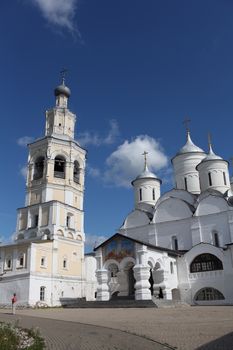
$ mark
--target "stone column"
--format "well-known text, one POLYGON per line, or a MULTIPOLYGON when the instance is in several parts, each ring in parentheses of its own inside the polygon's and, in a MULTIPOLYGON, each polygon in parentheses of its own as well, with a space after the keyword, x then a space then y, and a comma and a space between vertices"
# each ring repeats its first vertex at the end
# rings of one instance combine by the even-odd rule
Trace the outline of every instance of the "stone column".
POLYGON ((109 277, 108 276, 108 270, 104 269, 98 269, 100 270, 96 270, 97 284, 97 296, 96 300, 99 301, 108 301, 110 298, 110 296, 108 282, 109 277))
POLYGON ((134 277, 136 281, 135 286, 135 299, 138 300, 150 300, 151 298, 150 285, 149 281, 150 273, 150 267, 147 262, 147 247, 143 245, 137 245, 136 248, 136 253, 137 255, 136 260, 137 262, 133 269, 134 271, 134 277))

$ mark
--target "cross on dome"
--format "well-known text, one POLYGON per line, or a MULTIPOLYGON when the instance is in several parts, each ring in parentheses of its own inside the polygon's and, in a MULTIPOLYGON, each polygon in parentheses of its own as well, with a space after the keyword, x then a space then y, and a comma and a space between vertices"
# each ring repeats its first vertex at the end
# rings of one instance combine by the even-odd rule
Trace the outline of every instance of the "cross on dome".
POLYGON ((62 80, 62 84, 65 85, 65 81, 66 75, 68 71, 66 68, 63 68, 60 72, 61 78, 62 80))
POLYGON ((185 126, 187 136, 190 132, 189 123, 192 121, 187 117, 186 117, 183 122, 183 123, 185 126))
POLYGON ((145 151, 141 154, 144 156, 144 172, 147 168, 147 157, 148 153, 149 152, 145 151))

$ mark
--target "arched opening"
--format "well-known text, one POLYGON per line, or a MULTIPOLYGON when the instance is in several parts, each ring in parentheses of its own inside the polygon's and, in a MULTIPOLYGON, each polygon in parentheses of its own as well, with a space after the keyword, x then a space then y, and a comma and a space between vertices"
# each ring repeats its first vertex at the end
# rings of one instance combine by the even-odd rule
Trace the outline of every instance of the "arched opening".
POLYGON ((130 263, 128 263, 125 269, 126 273, 127 271, 128 279, 128 296, 134 296, 135 292, 135 290, 134 286, 136 281, 134 277, 134 273, 133 269, 134 265, 131 261, 130 263))
POLYGON ((75 161, 74 163, 73 178, 74 182, 79 183, 80 183, 80 166, 78 162, 79 161, 75 161))
POLYGON ((219 241, 219 236, 217 231, 213 231, 212 233, 213 239, 213 244, 217 247, 219 247, 220 246, 219 241))
POLYGON ((44 169, 44 162, 45 158, 42 156, 41 156, 37 158, 34 164, 34 170, 33 179, 35 180, 39 179, 43 177, 44 169))
POLYGON ((219 270, 223 270, 223 265, 220 259, 218 259, 215 255, 206 253, 204 254, 198 255, 192 262, 190 266, 190 271, 191 273, 202 272, 219 270))
POLYGON ((54 160, 54 177, 59 178, 63 178, 64 180, 65 176, 65 166, 66 162, 64 157, 62 156, 57 156, 54 160))
POLYGON ((179 246, 178 248, 178 240, 176 236, 172 236, 172 249, 174 250, 178 250, 179 246))
POLYGON ((218 290, 210 287, 207 287, 202 289, 197 292, 194 299, 197 301, 204 301, 219 300, 223 300, 225 299, 223 294, 218 290))

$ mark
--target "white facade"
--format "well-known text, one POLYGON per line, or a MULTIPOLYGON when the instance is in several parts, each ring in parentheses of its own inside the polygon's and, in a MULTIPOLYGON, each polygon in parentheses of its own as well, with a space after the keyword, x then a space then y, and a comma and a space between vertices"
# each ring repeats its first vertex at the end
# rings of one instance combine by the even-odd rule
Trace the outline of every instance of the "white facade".
MULTIPOLYGON (((186 143, 172 160, 176 184, 175 188, 159 197, 154 204, 135 197, 135 208, 127 217, 116 235, 96 248, 97 264, 97 277, 98 283, 97 300, 107 300, 116 295, 130 295, 136 299, 150 299, 159 295, 165 299, 172 300, 179 300, 192 304, 233 304, 233 262, 232 258, 233 242, 233 200, 229 177, 228 163, 214 153, 211 146, 208 154, 194 144, 188 131, 186 143), (134 279, 133 283, 127 267, 127 252, 129 252, 134 279), (128 239, 131 243, 131 250, 125 250, 124 243, 124 239, 128 239), (115 269, 115 278, 111 277, 112 269, 115 269), (120 254, 121 243, 123 248, 120 254)), ((132 183, 136 191, 151 182, 151 176, 139 175, 132 183), (140 186, 136 183, 140 179, 140 186)))

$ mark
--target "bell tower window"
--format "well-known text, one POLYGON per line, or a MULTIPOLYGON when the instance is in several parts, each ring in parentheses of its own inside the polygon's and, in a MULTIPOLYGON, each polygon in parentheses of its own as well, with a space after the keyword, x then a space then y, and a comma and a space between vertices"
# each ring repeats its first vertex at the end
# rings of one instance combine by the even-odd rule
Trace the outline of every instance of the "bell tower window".
POLYGON ((65 161, 64 157, 60 156, 57 156, 54 161, 54 177, 59 178, 63 178, 64 180, 65 176, 65 161))
POLYGON ((74 167, 73 176, 74 182, 79 183, 80 183, 80 166, 78 162, 79 161, 75 161, 74 163, 74 167))
POLYGON ((44 169, 44 158, 45 157, 41 156, 37 158, 34 165, 34 174, 33 179, 35 180, 39 179, 43 177, 44 169))

